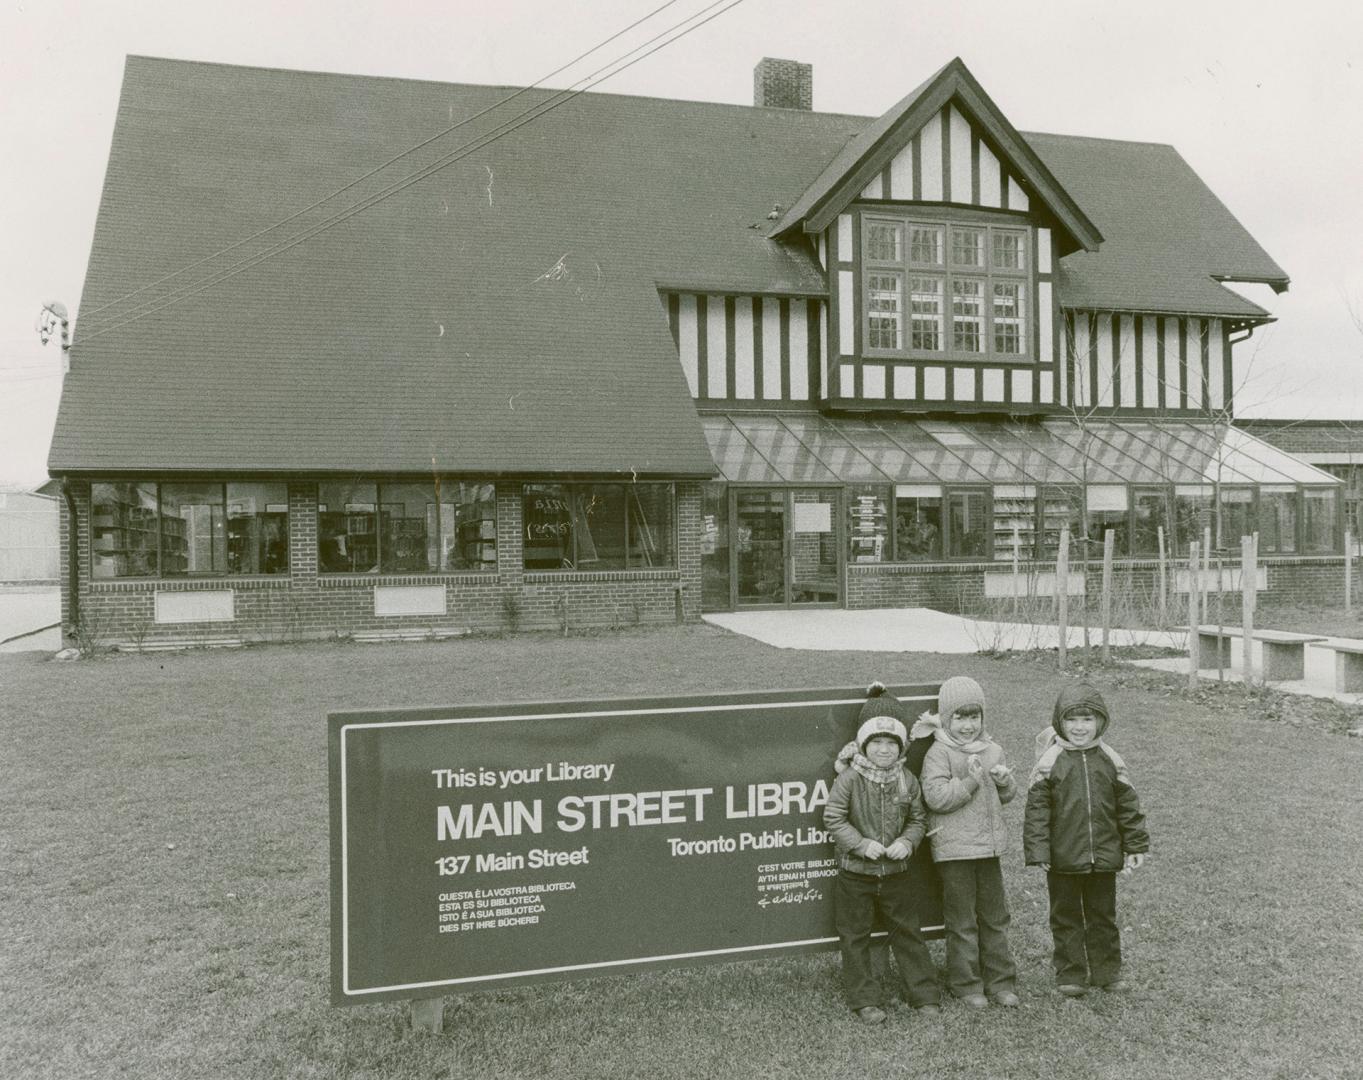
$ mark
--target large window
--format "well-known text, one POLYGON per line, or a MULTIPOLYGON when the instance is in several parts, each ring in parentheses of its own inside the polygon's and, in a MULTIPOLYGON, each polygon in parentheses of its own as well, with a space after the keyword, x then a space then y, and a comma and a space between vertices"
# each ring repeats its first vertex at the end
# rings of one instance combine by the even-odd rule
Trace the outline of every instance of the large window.
POLYGON ((1163 532, 1163 553, 1167 556, 1174 552, 1175 540, 1171 532, 1171 521, 1169 495, 1166 488, 1136 489, 1133 494, 1133 512, 1134 527, 1131 538, 1131 555, 1150 556, 1161 554, 1160 536, 1163 532))
POLYGON ((286 487, 283 483, 143 482, 139 483, 94 483, 91 488, 92 575, 95 579, 221 575, 268 575, 288 573, 289 524, 286 487))
POLYGON ((668 483, 524 484, 522 497, 523 519, 523 565, 526 570, 579 570, 596 571, 676 567, 673 484, 668 483))
POLYGON ((943 551, 942 491, 937 485, 901 485, 896 492, 895 509, 895 561, 927 561, 941 559, 943 551))
POLYGON ((987 558, 992 556, 992 521, 989 516, 989 495, 983 490, 967 491, 955 490, 949 492, 947 498, 947 554, 954 558, 987 558))
POLYGON ((848 561, 854 563, 877 563, 889 560, 889 511, 892 489, 887 485, 852 485, 847 488, 846 497, 848 524, 848 561))
POLYGON ((1336 538, 1339 500, 1335 488, 1303 488, 1302 493, 1302 552, 1307 553, 1331 553, 1337 550, 1336 538))
POLYGON ((1028 314, 1030 298, 1029 233, 1026 228, 1006 224, 914 221, 868 215, 863 219, 864 343, 866 354, 965 359, 1021 360, 1028 358, 1028 314))
POLYGON ((1259 549, 1260 553, 1296 553, 1297 490, 1296 486, 1263 486, 1259 493, 1258 515, 1259 549))
POLYGON ((318 564, 320 573, 415 573, 496 571, 496 531, 495 488, 490 482, 435 479, 416 483, 382 483, 355 481, 323 483, 318 486, 318 564))

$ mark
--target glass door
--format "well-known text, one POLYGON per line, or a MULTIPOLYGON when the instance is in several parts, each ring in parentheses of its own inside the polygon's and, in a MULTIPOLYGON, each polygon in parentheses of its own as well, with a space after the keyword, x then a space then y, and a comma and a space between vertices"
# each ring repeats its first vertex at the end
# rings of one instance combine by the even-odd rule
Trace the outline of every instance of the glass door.
POLYGON ((834 605, 840 601, 840 586, 838 490, 832 489, 734 489, 734 578, 736 607, 834 605))
POLYGON ((786 492, 782 490, 760 489, 739 489, 735 492, 736 600, 738 606, 785 605, 786 492))

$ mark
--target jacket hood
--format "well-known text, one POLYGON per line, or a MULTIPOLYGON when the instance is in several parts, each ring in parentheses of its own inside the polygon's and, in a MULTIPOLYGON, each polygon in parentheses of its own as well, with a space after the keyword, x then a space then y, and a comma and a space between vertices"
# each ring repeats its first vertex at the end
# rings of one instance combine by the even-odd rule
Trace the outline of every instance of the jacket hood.
POLYGON ((1108 709, 1102 696, 1096 688, 1087 683, 1067 684, 1061 691, 1056 700, 1051 723, 1056 735, 1063 739, 1064 735, 1062 720, 1067 713, 1080 707, 1092 710, 1099 719, 1097 735, 1095 739, 1102 738, 1108 728, 1110 720, 1108 709))

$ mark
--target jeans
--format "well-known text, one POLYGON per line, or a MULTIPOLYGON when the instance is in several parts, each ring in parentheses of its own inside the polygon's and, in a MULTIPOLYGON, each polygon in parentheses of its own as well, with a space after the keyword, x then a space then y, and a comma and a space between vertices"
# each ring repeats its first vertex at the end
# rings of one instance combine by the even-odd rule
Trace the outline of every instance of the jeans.
POLYGON ((1006 934, 1010 919, 1005 896, 999 858, 942 861, 936 865, 943 882, 943 904, 947 937, 946 966, 948 990, 957 997, 983 993, 993 995, 1014 990, 1016 971, 1006 934))
POLYGON ((1121 963, 1120 936, 1116 921, 1116 874, 1111 872, 1068 874, 1049 871, 1047 877, 1050 906, 1050 923, 1054 941, 1054 965, 1058 985, 1105 986, 1119 978, 1121 963))
POLYGON ((902 985, 905 1000, 914 1007, 937 1002, 939 998, 935 968, 923 938, 918 900, 922 884, 913 870, 878 878, 840 869, 836 882, 834 918, 840 941, 844 981, 848 1004, 854 1010, 883 1003, 883 988, 875 974, 871 958, 871 935, 877 910, 889 932, 889 943, 902 985))

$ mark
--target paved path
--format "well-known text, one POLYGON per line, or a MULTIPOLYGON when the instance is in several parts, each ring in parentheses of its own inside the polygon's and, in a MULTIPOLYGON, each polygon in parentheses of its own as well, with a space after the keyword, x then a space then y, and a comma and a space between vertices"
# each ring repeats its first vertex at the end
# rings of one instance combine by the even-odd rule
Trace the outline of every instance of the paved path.
MULTIPOLYGON (((989 622, 922 608, 893 608, 852 610, 832 609, 758 611, 709 614, 702 617, 708 622, 777 647, 793 649, 955 653, 1058 647, 1058 631, 1055 626, 989 622)), ((1182 649, 1183 636, 1166 632, 1114 629, 1111 640, 1113 645, 1151 644, 1182 649)), ((1071 627, 1067 638, 1071 648, 1083 644, 1083 628, 1071 627)), ((1090 631, 1092 642, 1101 642, 1101 631, 1090 631)))
MULTIPOLYGON (((708 614, 703 617, 707 622, 780 648, 828 651, 840 650, 963 654, 987 651, 1057 647, 1058 633, 1056 626, 987 622, 927 609, 894 608, 853 610, 819 609, 800 611, 779 610, 708 614)), ((1334 654, 1329 649, 1306 647, 1304 680, 1276 682, 1272 686, 1282 692, 1334 699, 1347 704, 1363 703, 1363 695, 1334 692, 1334 654)), ((1182 650, 1187 647, 1183 633, 1113 629, 1112 645, 1150 644, 1182 650)), ((1187 656, 1133 661, 1135 665, 1187 674, 1187 656)), ((1223 676, 1230 681, 1241 681, 1242 649, 1239 639, 1232 639, 1232 663, 1223 676)), ((1068 638, 1071 649, 1082 645, 1082 629, 1071 627, 1068 638)), ((1261 663, 1261 645, 1255 642, 1250 659, 1257 669, 1261 663)), ((1203 670, 1202 679, 1216 680, 1216 669, 1203 670)), ((1329 642, 1349 642, 1363 646, 1363 640, 1330 638, 1329 642)), ((1090 631, 1093 643, 1101 643, 1101 631, 1090 631)))
MULTIPOLYGON (((60 596, 57 586, 36 586, 26 589, 10 587, 0 588, 0 641, 60 622, 60 596)), ((0 653, 32 650, 54 652, 61 648, 59 629, 51 629, 0 645, 0 653)))

